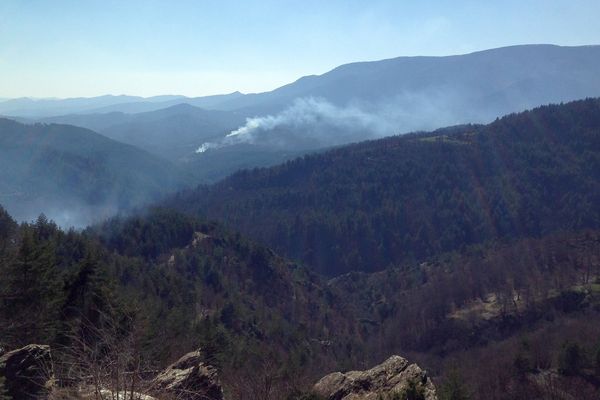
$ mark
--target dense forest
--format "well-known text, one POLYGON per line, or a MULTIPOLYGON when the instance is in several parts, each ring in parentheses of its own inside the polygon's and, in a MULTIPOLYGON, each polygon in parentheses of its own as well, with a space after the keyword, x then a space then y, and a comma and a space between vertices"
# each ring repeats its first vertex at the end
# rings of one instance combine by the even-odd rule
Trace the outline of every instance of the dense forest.
POLYGON ((270 246, 290 258, 304 262, 325 275, 334 276, 354 270, 377 271, 399 262, 421 260, 434 255, 494 239, 539 236, 558 231, 600 227, 600 134, 600 100, 590 99, 561 105, 546 106, 502 118, 488 125, 467 125, 427 133, 398 136, 339 148, 325 153, 305 156, 275 167, 242 171, 215 185, 180 193, 167 204, 178 209, 217 220, 270 246))
POLYGON ((43 216, 33 223, 18 225, 2 212, 0 288, 2 347, 13 348, 32 342, 52 344, 57 366, 71 366, 77 359, 98 362, 116 352, 142 361, 135 368, 141 374, 158 369, 190 350, 201 346, 210 362, 218 366, 229 398, 283 399, 301 398, 315 379, 328 371, 372 365, 393 353, 406 354, 428 367, 441 388, 458 385, 474 398, 513 399, 533 393, 546 393, 546 379, 568 393, 583 387, 591 400, 598 394, 600 307, 600 233, 596 231, 551 235, 543 238, 495 242, 468 247, 464 251, 442 254, 420 264, 408 263, 373 274, 354 272, 328 281, 262 247, 216 225, 158 208, 142 216, 113 220, 82 233, 61 231, 43 216), (98 341, 106 346, 106 337, 113 339, 101 358, 92 350, 98 341), (485 359, 485 369, 473 367, 485 359), (490 382, 489 370, 499 373, 490 382), (573 351, 576 359, 563 359, 573 351))
POLYGON ((113 219, 81 231, 61 229, 44 215, 29 223, 17 223, 0 207, 0 351, 35 342, 52 346, 56 381, 64 388, 89 378, 91 368, 100 364, 114 376, 138 377, 140 381, 190 351, 201 348, 207 360, 217 367, 228 399, 289 400, 317 399, 309 392, 316 379, 331 371, 367 368, 394 354, 403 354, 429 370, 443 400, 560 398, 597 399, 600 393, 600 308, 599 150, 600 100, 586 100, 508 116, 487 126, 464 126, 364 143, 298 159, 277 167, 241 172, 218 184, 177 195, 164 205, 113 219))
MULTIPOLYGON (((123 342, 114 351, 125 351, 129 346, 137 349, 147 371, 162 367, 190 350, 201 347, 210 362, 222 368, 231 379, 231 391, 245 392, 252 379, 267 378, 243 375, 263 368, 265 374, 286 378, 286 386, 305 384, 299 371, 312 371, 308 364, 334 365, 335 359, 344 357, 345 342, 341 342, 323 352, 323 344, 330 336, 349 337, 352 319, 342 317, 325 282, 303 267, 287 262, 268 249, 228 232, 214 223, 206 223, 158 208, 144 216, 113 220, 82 233, 63 231, 42 215, 35 223, 18 225, 2 210, 2 221, 0 285, 0 334, 3 348, 14 348, 30 343, 47 343, 60 349, 58 363, 70 364, 72 357, 81 358, 78 346, 113 336, 123 342)), ((313 380, 315 372, 306 372, 313 380)))

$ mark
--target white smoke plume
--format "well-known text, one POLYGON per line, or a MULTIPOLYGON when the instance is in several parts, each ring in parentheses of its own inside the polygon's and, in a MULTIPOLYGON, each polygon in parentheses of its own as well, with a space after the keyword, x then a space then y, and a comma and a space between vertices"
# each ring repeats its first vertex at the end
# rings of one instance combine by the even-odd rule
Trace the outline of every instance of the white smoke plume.
POLYGON ((452 115, 444 112, 444 106, 450 101, 445 97, 432 97, 429 93, 428 97, 403 95, 376 105, 357 103, 341 107, 326 100, 312 97, 296 99, 292 105, 279 114, 248 118, 246 124, 231 132, 219 141, 202 143, 195 153, 203 153, 209 150, 244 143, 286 149, 317 148, 376 138, 414 130, 429 129, 455 123, 452 115))

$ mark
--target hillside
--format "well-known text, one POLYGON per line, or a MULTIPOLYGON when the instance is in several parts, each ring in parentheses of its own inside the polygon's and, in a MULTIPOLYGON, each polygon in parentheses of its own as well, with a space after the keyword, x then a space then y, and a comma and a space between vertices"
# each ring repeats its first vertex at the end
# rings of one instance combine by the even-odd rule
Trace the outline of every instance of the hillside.
POLYGON ((337 308, 325 281, 307 270, 278 256, 272 251, 215 224, 159 209, 128 219, 114 219, 83 233, 62 231, 42 216, 31 224, 17 225, 4 210, 0 209, 0 347, 13 349, 33 342, 49 344, 55 352, 55 365, 71 365, 72 359, 88 357, 94 346, 115 338, 117 344, 109 351, 117 351, 125 356, 138 357, 138 368, 149 371, 164 367, 187 352, 200 348, 207 359, 218 367, 229 390, 261 390, 256 381, 262 379, 274 379, 273 389, 290 391, 302 386, 352 356, 346 352, 354 322, 337 308))
POLYGON ((75 225, 80 227, 122 211, 156 200, 168 193, 184 186, 187 181, 186 175, 169 163, 134 147, 111 140, 87 129, 67 125, 49 124, 24 125, 11 120, 0 119, 0 168, 3 172, 0 178, 0 203, 19 220, 31 220, 42 212, 65 226, 75 225))
POLYGON ((93 130, 111 139, 136 146, 155 155, 173 162, 182 162, 194 156, 195 150, 203 143, 224 135, 242 124, 244 119, 235 113, 220 111, 209 111, 187 104, 184 103, 153 111, 129 114, 121 112, 115 112, 95 114, 77 114, 46 118, 41 122, 64 123, 79 126, 93 130))
POLYGON ((442 391, 449 381, 468 389, 475 399, 485 399, 498 393, 498 386, 508 387, 498 399, 512 399, 517 393, 548 393, 548 373, 564 393, 589 393, 590 399, 599 392, 594 370, 598 326, 600 261, 597 251, 600 238, 597 230, 473 246, 459 253, 441 254, 421 264, 407 263, 375 274, 353 273, 327 281, 303 267, 279 257, 274 252, 217 225, 159 208, 128 219, 117 218, 82 233, 62 231, 42 216, 35 223, 18 225, 0 208, 0 347, 12 349, 34 342, 52 346, 56 378, 67 385, 74 379, 73 370, 62 367, 86 361, 85 368, 103 367, 130 380, 131 370, 147 376, 192 350, 202 348, 203 358, 217 367, 228 400, 252 398, 301 400, 318 377, 330 371, 366 367, 395 353, 408 354, 427 370, 442 391), (576 349, 580 358, 563 363, 565 349, 576 349), (116 356, 125 370, 115 371, 110 362, 116 356), (487 368, 472 368, 484 361, 487 368))
POLYGON ((600 227, 600 179, 600 100, 592 99, 560 105, 552 105, 505 117, 487 125, 468 125, 426 133, 398 136, 344 147, 321 154, 305 156, 272 168, 242 171, 213 186, 202 186, 174 197, 167 203, 179 209, 220 220, 229 226, 263 242, 290 258, 301 260, 323 274, 333 276, 354 270, 375 271, 399 262, 424 259, 433 255, 498 238, 513 238, 544 235, 556 231, 600 227))
POLYGON ((409 354, 422 365, 426 365, 437 386, 459 387, 474 399, 547 399, 559 391, 567 398, 596 399, 600 390, 597 331, 600 327, 600 277, 599 230, 548 235, 541 238, 500 241, 481 246, 470 246, 459 252, 438 255, 421 264, 407 264, 370 274, 354 272, 330 280, 329 285, 334 294, 344 294, 338 298, 347 315, 353 315, 361 325, 359 332, 365 357, 384 357, 391 352, 409 354))

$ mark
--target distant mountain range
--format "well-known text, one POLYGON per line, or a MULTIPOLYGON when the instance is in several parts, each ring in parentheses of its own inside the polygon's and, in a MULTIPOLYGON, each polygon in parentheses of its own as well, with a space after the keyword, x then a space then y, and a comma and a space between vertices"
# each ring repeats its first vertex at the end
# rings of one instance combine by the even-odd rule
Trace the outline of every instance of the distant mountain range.
POLYGON ((148 99, 141 99, 136 101, 119 103, 99 108, 93 110, 94 113, 103 113, 116 111, 120 112, 131 113, 147 112, 182 104, 188 104, 192 106, 208 109, 224 110, 221 104, 245 95, 237 91, 229 94, 226 94, 198 97, 173 96, 173 98, 160 101, 148 101, 148 99))
POLYGON ((51 98, 18 98, 14 99, 0 98, 0 114, 30 118, 41 118, 60 115, 71 114, 106 113, 115 112, 134 113, 152 111, 184 103, 208 109, 217 108, 220 103, 243 96, 239 91, 230 94, 198 97, 193 98, 177 95, 163 95, 143 98, 145 97, 122 95, 108 95, 86 98, 69 98, 65 99, 51 98))
MULTIPOLYGON (((426 130, 470 122, 489 122, 505 114, 549 103, 556 103, 600 95, 600 46, 563 47, 550 45, 523 45, 489 50, 463 55, 443 57, 401 57, 387 60, 346 64, 318 76, 308 76, 269 92, 254 94, 234 93, 193 98, 171 95, 146 98, 131 96, 107 96, 67 99, 16 99, 0 101, 0 113, 27 124, 37 122, 66 124, 89 129, 106 137, 147 151, 133 154, 130 160, 151 159, 153 168, 133 169, 127 174, 153 174, 155 166, 164 163, 166 170, 175 168, 173 184, 159 184, 162 192, 180 187, 179 180, 192 176, 195 183, 215 182, 240 169, 274 165, 304 154, 350 143, 413 131, 426 130)), ((94 137, 100 149, 105 149, 98 136, 87 130, 50 124, 52 131, 80 132, 83 137, 94 137)), ((4 173, 4 180, 21 181, 22 173, 4 173)), ((75 155, 79 150, 72 148, 78 143, 85 148, 89 144, 85 140, 69 143, 70 149, 75 155)), ((9 211, 19 218, 27 214, 9 207, 9 211)), ((102 167, 112 171, 111 159, 106 158, 102 167)), ((60 157, 61 141, 55 145, 55 157, 60 157)), ((38 131, 50 128, 39 125, 32 130, 38 131)), ((119 147, 117 142, 106 141, 113 148, 119 147)), ((144 189, 133 199, 145 197, 144 189)), ((94 154, 91 150, 82 159, 86 160, 94 154)), ((159 177, 150 186, 163 181, 159 177)), ((47 176, 50 182, 56 176, 47 176)))
POLYGON ((548 103, 569 101, 587 97, 600 95, 600 74, 597 67, 600 60, 600 46, 567 47, 551 45, 521 45, 475 52, 470 54, 440 57, 401 57, 379 61, 353 63, 340 66, 322 75, 305 76, 292 83, 269 92, 241 96, 220 104, 218 108, 229 110, 244 110, 249 116, 277 112, 290 105, 295 98, 310 97, 319 97, 339 106, 344 106, 356 101, 368 105, 380 105, 392 101, 400 107, 414 108, 411 104, 422 101, 445 115, 450 110, 453 115, 448 117, 444 124, 492 119, 510 112, 518 111, 548 103))
POLYGON ((152 111, 183 103, 202 108, 225 111, 237 111, 246 116, 255 116, 277 113, 290 106, 296 98, 317 97, 341 107, 356 103, 366 108, 388 104, 407 107, 419 101, 425 102, 433 108, 443 107, 445 115, 451 113, 443 124, 492 119, 504 114, 548 103, 568 101, 600 95, 600 75, 596 68, 600 59, 600 45, 568 47, 551 45, 520 45, 476 52, 464 55, 437 57, 401 57, 378 61, 345 64, 321 75, 305 76, 294 82, 269 92, 245 95, 239 92, 194 98, 170 95, 145 98, 134 96, 104 96, 88 98, 56 99, 13 99, 0 102, 0 114, 34 118, 71 114, 120 112, 131 113, 152 111))
POLYGON ((441 57, 402 57, 380 61, 346 64, 318 76, 308 76, 269 92, 254 94, 233 93, 206 97, 162 96, 147 98, 128 96, 104 96, 86 99, 44 100, 18 99, 0 102, 0 114, 48 122, 57 122, 86 127, 116 140, 135 145, 171 161, 189 163, 188 169, 196 171, 201 182, 221 178, 241 167, 268 165, 287 159, 290 155, 394 134, 471 122, 489 122, 500 116, 544 104, 564 102, 589 97, 600 96, 600 46, 565 47, 550 45, 522 45, 482 51, 464 55, 441 57), (196 154, 199 148, 207 151, 196 154))
POLYGON ((103 96, 84 98, 69 98, 65 99, 51 98, 25 98, 6 99, 0 103, 0 114, 14 116, 33 118, 37 118, 56 115, 61 115, 67 113, 77 113, 94 112, 95 109, 107 107, 117 104, 127 104, 133 102, 143 101, 151 104, 174 100, 182 98, 184 96, 159 96, 144 98, 137 96, 117 95, 103 95, 103 96))

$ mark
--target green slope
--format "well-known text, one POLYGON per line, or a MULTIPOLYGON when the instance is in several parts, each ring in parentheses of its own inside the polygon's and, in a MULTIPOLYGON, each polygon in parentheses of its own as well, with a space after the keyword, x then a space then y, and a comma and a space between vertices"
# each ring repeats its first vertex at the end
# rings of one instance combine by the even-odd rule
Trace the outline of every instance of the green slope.
POLYGON ((326 153, 306 156, 272 168, 239 172, 217 184, 180 194, 169 202, 177 208, 223 221, 229 226, 260 240, 290 258, 302 260, 320 272, 331 276, 354 270, 373 271, 401 261, 422 259, 438 253, 460 249, 464 245, 479 243, 496 238, 533 236, 566 229, 599 228, 600 221, 600 100, 584 100, 561 105, 552 105, 505 117, 485 126, 471 125, 445 129, 430 133, 405 135, 343 147, 326 153))

